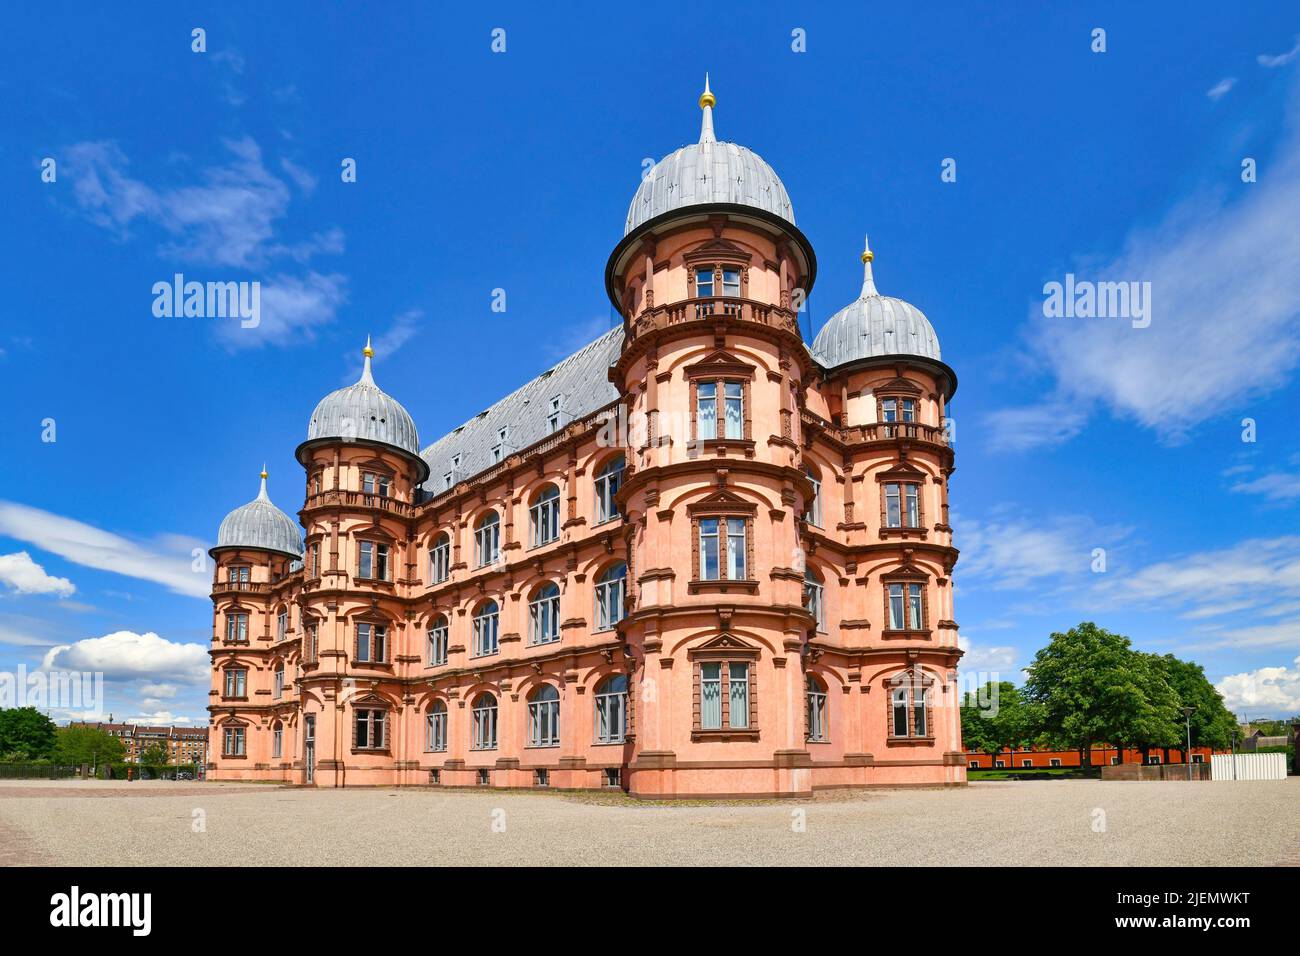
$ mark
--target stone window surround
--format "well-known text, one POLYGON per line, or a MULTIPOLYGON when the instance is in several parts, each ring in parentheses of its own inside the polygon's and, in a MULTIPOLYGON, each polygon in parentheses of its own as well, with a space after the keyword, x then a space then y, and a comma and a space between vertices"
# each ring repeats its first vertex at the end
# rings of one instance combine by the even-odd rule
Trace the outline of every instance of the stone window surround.
POLYGON ((933 687, 937 681, 922 668, 914 666, 898 672, 884 681, 886 704, 886 744, 933 744, 935 740, 935 721, 933 697, 933 687), (907 736, 899 736, 894 733, 893 708, 894 691, 901 685, 907 687, 907 736), (915 735, 915 716, 916 694, 918 687, 926 694, 926 733, 922 736, 915 735))
POLYGON ((754 529, 757 504, 738 500, 720 501, 716 495, 688 505, 686 509, 691 523, 691 547, 692 557, 691 578, 688 584, 688 593, 715 590, 725 592, 733 588, 756 594, 759 583, 754 576, 754 529), (700 520, 709 518, 730 519, 740 518, 744 523, 745 535, 745 564, 746 577, 742 579, 726 579, 726 543, 720 538, 719 546, 719 573, 724 576, 717 579, 702 579, 701 574, 700 533, 700 520))
POLYGON ((912 566, 904 566, 880 576, 883 599, 882 638, 905 638, 923 640, 929 640, 931 636, 930 621, 930 613, 928 604, 930 575, 912 566), (904 627, 900 629, 889 627, 890 619, 890 601, 889 584, 919 584, 921 588, 921 629, 908 628, 907 604, 908 596, 906 586, 904 590, 904 627))
POLYGON ((689 650, 688 655, 692 670, 692 741, 757 741, 760 737, 758 723, 757 664, 760 657, 760 649, 743 644, 725 634, 702 647, 689 650), (703 663, 720 663, 721 695, 721 727, 717 729, 705 729, 701 725, 702 677, 701 667, 703 663), (731 663, 744 663, 748 665, 749 720, 747 728, 730 728, 730 667, 731 663))

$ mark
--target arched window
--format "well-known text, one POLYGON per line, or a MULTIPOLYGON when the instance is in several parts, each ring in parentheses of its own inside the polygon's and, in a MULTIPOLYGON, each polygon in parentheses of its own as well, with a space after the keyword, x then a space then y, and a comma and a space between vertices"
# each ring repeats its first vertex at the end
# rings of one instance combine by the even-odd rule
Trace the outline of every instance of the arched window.
POLYGON ((496 601, 488 600, 480 605, 473 615, 473 656, 477 657, 498 653, 499 610, 496 601))
POLYGON ((809 466, 805 466, 803 470, 813 487, 813 495, 807 506, 805 513, 805 520, 810 524, 819 528, 823 527, 822 512, 821 483, 817 475, 809 466))
POLYGON ((546 684, 535 689, 529 697, 528 707, 529 719, 529 745, 535 747, 553 747, 559 745, 559 692, 553 685, 546 684))
POLYGON ((281 758, 283 754, 283 728, 281 723, 277 721, 273 726, 272 735, 272 756, 275 760, 281 758))
POLYGON ((283 697, 285 682, 285 668, 283 663, 277 663, 273 672, 273 699, 279 699, 283 697))
POLYGON ((444 752, 447 748, 447 709, 445 703, 440 700, 435 700, 431 706, 427 718, 426 752, 444 752))
POLYGON ((497 701, 490 693, 482 693, 473 701, 471 750, 492 750, 497 748, 497 701))
POLYGON ((597 687, 595 697, 595 733, 597 743, 621 743, 625 741, 627 724, 627 698, 628 684, 626 675, 619 674, 608 677, 597 687))
POLYGON ((477 566, 482 567, 493 563, 498 559, 500 536, 500 516, 494 511, 489 511, 480 518, 476 526, 475 535, 476 557, 477 566))
POLYGON ((558 641, 560 637, 560 591, 557 585, 552 582, 546 582, 535 589, 529 603, 530 619, 529 640, 530 644, 540 644, 558 641))
POLYGON ((906 737, 908 733, 908 719, 907 715, 908 701, 908 693, 906 687, 898 687, 892 693, 892 732, 895 737, 906 737))
POLYGON ((804 607, 814 616, 816 631, 821 632, 826 632, 824 612, 824 589, 823 580, 813 568, 806 566, 804 576, 804 607))
POLYGON ((621 515, 615 501, 615 496, 622 483, 625 466, 624 455, 617 455, 602 466, 595 479, 597 514, 597 523, 613 520, 621 515))
POLYGON ((430 585, 445 582, 449 576, 451 558, 451 546, 449 534, 441 533, 434 540, 433 546, 429 549, 429 575, 430 585))
POLYGON ((608 568, 598 576, 595 587, 596 619, 596 630, 612 629, 623 618, 626 591, 627 565, 621 561, 608 568))
POLYGON ((559 489, 551 483, 538 492, 530 509, 532 536, 532 546, 536 547, 553 541, 558 537, 559 523, 559 489))
POLYGON ((825 686, 816 676, 809 674, 807 678, 807 739, 811 741, 826 741, 828 737, 827 716, 827 705, 828 699, 825 686))
POLYGON ((428 666, 435 666, 447 663, 447 659, 449 639, 449 627, 447 619, 444 615, 439 614, 434 619, 428 629, 428 666))

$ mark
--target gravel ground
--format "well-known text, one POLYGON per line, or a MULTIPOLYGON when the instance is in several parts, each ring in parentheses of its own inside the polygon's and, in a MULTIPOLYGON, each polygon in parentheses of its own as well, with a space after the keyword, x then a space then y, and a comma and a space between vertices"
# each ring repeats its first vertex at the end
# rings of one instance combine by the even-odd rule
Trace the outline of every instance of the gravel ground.
POLYGON ((314 790, 232 784, 9 781, 0 786, 0 864, 124 865, 553 865, 614 864, 691 866, 730 863, 770 865, 1249 865, 1300 864, 1300 777, 1281 782, 1159 783, 1081 781, 983 782, 952 790, 868 791, 795 802, 648 804, 617 795, 378 789, 314 790))

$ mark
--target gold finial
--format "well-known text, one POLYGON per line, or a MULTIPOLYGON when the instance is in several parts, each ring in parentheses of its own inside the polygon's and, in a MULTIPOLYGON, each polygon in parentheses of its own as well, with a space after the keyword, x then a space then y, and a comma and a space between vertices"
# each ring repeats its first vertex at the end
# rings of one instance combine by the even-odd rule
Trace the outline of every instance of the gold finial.
POLYGON ((371 345, 370 337, 368 335, 366 344, 363 349, 363 356, 370 358, 374 356, 374 351, 371 345))
POLYGON ((268 474, 265 463, 264 464, 260 473, 260 477, 263 481, 269 477, 268 474))
POLYGON ((706 76, 705 88, 699 99, 699 105, 701 109, 710 108, 716 106, 716 99, 710 90, 709 85, 709 81, 707 71, 706 76))
POLYGON ((874 257, 872 251, 870 250, 868 241, 864 237, 864 250, 861 255, 861 261, 864 263, 868 263, 872 261, 874 257))

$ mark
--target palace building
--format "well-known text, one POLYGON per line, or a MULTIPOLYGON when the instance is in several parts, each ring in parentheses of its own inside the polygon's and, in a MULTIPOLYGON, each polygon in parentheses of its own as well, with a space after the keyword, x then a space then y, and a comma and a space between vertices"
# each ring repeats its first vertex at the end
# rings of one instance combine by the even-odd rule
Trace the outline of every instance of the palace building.
POLYGON ((967 779, 958 716, 958 640, 951 575, 957 556, 948 522, 948 481, 954 466, 945 421, 956 384, 929 320, 911 303, 878 293, 867 249, 861 294, 829 319, 808 345, 798 319, 816 276, 816 259, 777 173, 751 149, 714 138, 714 97, 705 83, 699 141, 670 153, 644 176, 605 268, 604 283, 622 323, 432 444, 422 445, 410 413, 376 384, 368 342, 360 380, 320 400, 295 455, 305 471, 305 495, 295 520, 272 504, 266 489, 222 521, 214 557, 210 777, 220 780, 271 780, 324 787, 390 785, 587 788, 618 787, 640 797, 799 796, 824 788, 960 785, 967 779))

